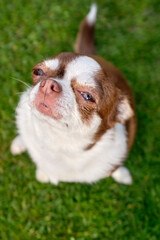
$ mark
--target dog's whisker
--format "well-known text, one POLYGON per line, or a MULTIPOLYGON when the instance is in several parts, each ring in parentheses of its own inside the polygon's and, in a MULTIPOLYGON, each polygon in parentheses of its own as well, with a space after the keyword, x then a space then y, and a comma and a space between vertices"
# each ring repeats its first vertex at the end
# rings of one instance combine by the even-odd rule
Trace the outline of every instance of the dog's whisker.
POLYGON ((9 77, 24 84, 25 86, 30 87, 32 86, 22 80, 14 77, 9 77))

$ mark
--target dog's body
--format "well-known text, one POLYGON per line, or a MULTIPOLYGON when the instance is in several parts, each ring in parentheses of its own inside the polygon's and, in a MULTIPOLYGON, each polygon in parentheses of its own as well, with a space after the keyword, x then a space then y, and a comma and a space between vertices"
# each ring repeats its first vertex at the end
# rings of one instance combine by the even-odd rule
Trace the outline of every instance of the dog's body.
POLYGON ((136 129, 136 121, 133 96, 130 88, 119 70, 112 65, 101 58, 89 54, 94 53, 94 26, 96 15, 96 7, 92 6, 91 10, 82 24, 78 37, 76 47, 76 53, 62 53, 35 66, 32 73, 34 86, 30 88, 22 94, 17 110, 17 124, 19 136, 14 139, 11 148, 12 154, 17 154, 27 150, 35 163, 37 168, 36 173, 37 179, 42 182, 50 182, 56 185, 59 181, 78 182, 94 182, 104 177, 111 176, 119 182, 130 184, 132 180, 129 171, 122 165, 134 141, 136 129))

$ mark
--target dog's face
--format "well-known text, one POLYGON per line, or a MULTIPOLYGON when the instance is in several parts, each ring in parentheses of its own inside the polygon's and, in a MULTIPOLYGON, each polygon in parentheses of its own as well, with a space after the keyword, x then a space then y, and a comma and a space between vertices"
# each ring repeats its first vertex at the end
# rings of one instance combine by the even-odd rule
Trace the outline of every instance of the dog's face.
POLYGON ((104 74, 102 67, 92 57, 78 55, 73 53, 62 53, 55 57, 38 64, 33 69, 32 76, 34 85, 33 90, 35 89, 32 99, 32 106, 45 117, 50 119, 50 121, 57 121, 61 124, 70 125, 77 127, 80 125, 93 126, 97 128, 99 127, 99 131, 103 131, 113 126, 117 122, 123 122, 132 116, 132 110, 126 97, 121 95, 120 91, 116 88, 110 78, 104 74))

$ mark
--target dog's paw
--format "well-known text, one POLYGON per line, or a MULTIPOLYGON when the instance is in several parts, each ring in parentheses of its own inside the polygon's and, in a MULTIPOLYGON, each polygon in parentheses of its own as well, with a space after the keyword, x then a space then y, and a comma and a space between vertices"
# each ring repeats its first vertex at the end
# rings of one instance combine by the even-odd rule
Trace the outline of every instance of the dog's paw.
POLYGON ((12 154, 15 155, 19 154, 25 151, 26 149, 22 141, 20 136, 19 135, 15 138, 14 139, 13 141, 12 141, 10 149, 12 154))
POLYGON ((37 181, 42 182, 40 183, 45 183, 49 182, 49 179, 47 175, 39 168, 36 170, 36 177, 37 181))
POLYGON ((41 182, 42 183, 46 183, 50 182, 51 184, 58 185, 58 180, 57 180, 53 177, 48 177, 44 172, 44 171, 39 168, 37 168, 36 173, 36 177, 37 181, 41 182))
POLYGON ((52 176, 49 180, 50 183, 55 185, 59 185, 58 184, 59 181, 53 177, 52 176))
POLYGON ((132 177, 129 171, 126 167, 122 166, 120 167, 112 173, 111 177, 112 175, 112 177, 115 181, 123 184, 130 185, 132 184, 132 177))

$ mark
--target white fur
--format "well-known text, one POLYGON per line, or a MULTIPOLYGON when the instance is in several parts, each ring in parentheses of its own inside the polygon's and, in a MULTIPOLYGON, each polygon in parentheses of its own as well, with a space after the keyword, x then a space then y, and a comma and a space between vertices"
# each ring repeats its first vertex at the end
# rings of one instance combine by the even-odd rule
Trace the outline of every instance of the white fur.
POLYGON ((38 168, 36 170, 36 179, 40 182, 45 183, 49 182, 49 180, 48 176, 44 173, 42 169, 38 168))
POLYGON ((132 184, 132 177, 129 171, 126 167, 122 166, 120 167, 115 171, 112 173, 112 176, 114 180, 120 183, 128 185, 132 184))
POLYGON ((67 79, 72 79, 76 78, 79 84, 92 86, 96 86, 96 84, 93 77, 96 72, 101 69, 100 65, 93 59, 89 57, 85 56, 81 56, 72 61, 67 65, 66 71, 66 75, 67 79))
POLYGON ((119 111, 118 117, 121 122, 124 122, 128 119, 133 116, 133 111, 130 105, 131 104, 129 104, 127 99, 125 99, 119 104, 118 109, 118 113, 119 111))
POLYGON ((95 61, 88 57, 80 57, 77 59, 72 61, 67 67, 64 79, 55 79, 62 85, 63 93, 58 103, 57 109, 63 117, 59 120, 56 120, 41 113, 34 107, 33 102, 39 88, 39 84, 29 89, 23 93, 16 111, 17 113, 17 125, 19 134, 25 147, 29 153, 37 167, 36 176, 37 180, 44 182, 50 182, 56 185, 59 181, 78 182, 94 182, 109 175, 112 170, 114 165, 120 164, 127 152, 127 143, 126 130, 123 124, 118 123, 111 129, 107 131, 91 150, 84 150, 86 147, 93 143, 93 135, 97 130, 101 122, 101 120, 99 116, 95 114, 90 124, 88 125, 83 123, 80 115, 75 97, 70 85, 73 78, 76 77, 81 84, 85 84, 95 86, 95 82, 93 78, 94 72, 100 69, 99 64, 95 61), (84 72, 86 73, 84 80, 82 77, 84 72))
POLYGON ((45 61, 45 65, 52 70, 56 70, 59 65, 59 60, 57 59, 50 59, 45 61))
POLYGON ((87 21, 89 25, 93 25, 94 24, 96 20, 97 10, 97 5, 96 4, 92 4, 89 12, 86 18, 87 21))

